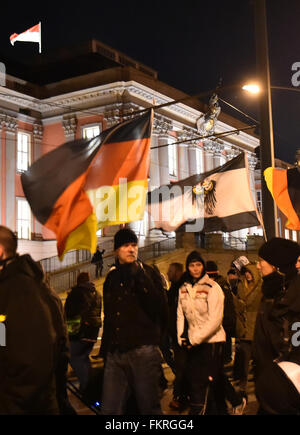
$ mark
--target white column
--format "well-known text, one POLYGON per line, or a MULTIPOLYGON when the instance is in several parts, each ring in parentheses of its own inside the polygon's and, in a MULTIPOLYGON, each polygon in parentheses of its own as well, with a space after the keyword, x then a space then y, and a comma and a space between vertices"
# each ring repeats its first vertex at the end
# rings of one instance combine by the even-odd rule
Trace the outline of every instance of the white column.
POLYGON ((158 141, 158 133, 154 131, 154 133, 152 133, 151 144, 151 148, 155 148, 150 151, 150 167, 149 174, 150 178, 149 185, 149 191, 160 186, 160 175, 159 160, 158 141))
MULTIPOLYGON (((32 154, 33 162, 39 159, 42 155, 42 146, 43 128, 42 124, 36 123, 33 126, 33 147, 32 154)), ((43 235, 42 234, 42 225, 33 215, 34 225, 34 230, 35 234, 43 235)))
POLYGON ((196 149, 194 148, 188 148, 189 166, 190 174, 189 172, 190 177, 191 175, 195 175, 197 173, 196 160, 196 149))
POLYGON ((223 160, 224 160, 223 157, 222 153, 224 149, 224 146, 221 144, 217 142, 213 142, 215 147, 214 150, 214 157, 213 155, 214 161, 214 168, 216 168, 220 166, 224 163, 223 160))
POLYGON ((169 172, 169 167, 168 146, 168 137, 165 133, 164 135, 160 135, 158 139, 158 147, 159 145, 158 151, 159 163, 160 181, 160 185, 165 185, 169 184, 170 179, 169 172))
POLYGON ((178 176, 179 181, 188 177, 190 172, 189 169, 189 157, 187 148, 179 145, 178 160, 178 172, 179 170, 178 176))
POLYGON ((214 156, 213 152, 205 150, 204 155, 204 162, 205 172, 212 170, 215 167, 214 156))
POLYGON ((5 123, 5 194, 6 198, 5 203, 5 209, 6 213, 5 220, 5 225, 13 231, 17 230, 16 229, 16 224, 15 211, 16 207, 15 190, 16 159, 16 132, 17 122, 16 118, 6 116, 5 123))

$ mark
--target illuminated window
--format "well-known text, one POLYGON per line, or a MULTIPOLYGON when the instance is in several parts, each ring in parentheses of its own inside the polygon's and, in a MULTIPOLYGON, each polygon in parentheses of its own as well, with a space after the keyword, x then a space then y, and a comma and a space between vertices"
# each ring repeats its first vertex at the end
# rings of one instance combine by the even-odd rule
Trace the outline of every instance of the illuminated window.
POLYGON ((100 126, 98 125, 94 125, 92 126, 84 127, 82 130, 82 137, 85 139, 91 139, 94 137, 99 135, 100 133, 100 126))
POLYGON ((178 172, 177 171, 177 146, 175 145, 169 145, 168 147, 168 151, 169 169, 169 175, 176 177, 178 172))
POLYGON ((17 198, 17 228, 18 238, 23 239, 30 239, 31 237, 31 213, 29 205, 25 198, 17 198))
POLYGON ((30 158, 30 135, 26 133, 20 132, 18 132, 17 139, 17 171, 19 172, 23 172, 27 170, 30 164, 31 159, 30 158))

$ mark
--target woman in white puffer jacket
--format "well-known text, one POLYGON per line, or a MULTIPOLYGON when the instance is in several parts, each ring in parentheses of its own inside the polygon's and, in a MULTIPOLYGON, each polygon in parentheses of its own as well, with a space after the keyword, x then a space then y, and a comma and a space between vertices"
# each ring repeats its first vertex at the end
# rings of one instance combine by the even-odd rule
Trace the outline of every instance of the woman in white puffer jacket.
POLYGON ((225 392, 221 391, 218 381, 223 370, 223 355, 226 336, 222 324, 224 308, 224 294, 220 286, 205 274, 205 263, 198 251, 193 251, 188 256, 186 262, 186 271, 183 277, 183 283, 180 287, 177 314, 178 343, 189 350, 187 364, 187 377, 189 381, 190 401, 190 415, 209 413, 221 413, 226 409, 225 402, 225 392))

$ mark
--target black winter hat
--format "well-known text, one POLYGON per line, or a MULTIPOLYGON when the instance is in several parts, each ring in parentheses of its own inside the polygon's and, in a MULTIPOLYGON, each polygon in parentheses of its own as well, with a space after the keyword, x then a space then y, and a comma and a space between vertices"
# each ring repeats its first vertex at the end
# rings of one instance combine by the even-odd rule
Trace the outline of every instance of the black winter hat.
POLYGON ((263 259, 272 265, 280 269, 284 269, 291 265, 295 265, 300 254, 300 245, 293 241, 277 237, 275 237, 270 240, 261 246, 258 252, 259 257, 263 259))
POLYGON ((207 261, 206 264, 206 269, 207 273, 217 273, 218 271, 218 267, 216 263, 217 262, 211 261, 207 261))
POLYGON ((194 250, 196 251, 192 251, 187 257, 186 262, 186 270, 188 270, 188 265, 192 262, 198 262, 198 261, 202 263, 204 268, 203 273, 206 269, 206 267, 205 262, 200 253, 201 252, 194 250))
POLYGON ((123 229, 121 229, 115 234, 114 239, 114 250, 118 250, 117 249, 125 244, 130 243, 138 243, 138 239, 135 233, 131 229, 125 228, 123 229))

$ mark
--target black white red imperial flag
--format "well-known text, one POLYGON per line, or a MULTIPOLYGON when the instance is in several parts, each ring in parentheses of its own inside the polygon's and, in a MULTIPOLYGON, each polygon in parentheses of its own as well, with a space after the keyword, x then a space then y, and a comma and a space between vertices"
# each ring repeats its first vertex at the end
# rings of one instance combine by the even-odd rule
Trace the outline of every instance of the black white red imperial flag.
POLYGON ((203 231, 207 232, 218 231, 228 232, 261 225, 261 223, 250 187, 247 156, 244 152, 221 166, 203 174, 197 174, 166 186, 162 186, 148 193, 148 212, 151 216, 154 228, 160 228, 166 231, 173 231, 188 221, 197 220, 189 227, 191 232, 203 231))

